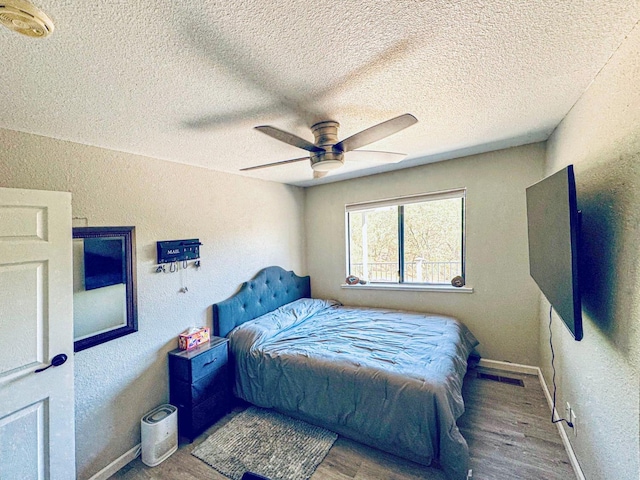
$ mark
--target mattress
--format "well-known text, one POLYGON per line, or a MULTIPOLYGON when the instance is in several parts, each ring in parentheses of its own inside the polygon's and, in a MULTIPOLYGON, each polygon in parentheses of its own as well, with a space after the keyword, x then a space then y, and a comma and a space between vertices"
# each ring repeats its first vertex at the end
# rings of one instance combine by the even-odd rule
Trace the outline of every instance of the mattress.
POLYGON ((234 360, 236 395, 252 404, 277 410, 325 427, 361 442, 427 465, 440 465, 450 479, 465 479, 468 468, 468 449, 455 421, 465 411, 461 391, 469 353, 478 342, 464 325, 452 317, 384 309, 346 307, 332 300, 300 299, 237 327, 228 335, 234 360))

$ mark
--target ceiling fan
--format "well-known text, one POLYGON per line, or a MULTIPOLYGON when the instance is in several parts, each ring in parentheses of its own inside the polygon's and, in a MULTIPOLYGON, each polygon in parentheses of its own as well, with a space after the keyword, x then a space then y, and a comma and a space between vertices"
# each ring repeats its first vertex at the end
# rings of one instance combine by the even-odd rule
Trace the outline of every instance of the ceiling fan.
MULTIPOLYGON (((315 138, 314 144, 298 136, 271 126, 260 126, 254 127, 263 133, 288 144, 309 151, 309 156, 244 168, 240 171, 247 171, 309 160, 314 173, 314 178, 322 177, 332 170, 342 167, 344 163, 344 153, 350 152, 398 132, 416 123, 417 119, 412 114, 404 114, 363 130, 343 140, 338 141, 338 131, 339 123, 335 121, 323 121, 315 124, 310 128, 315 138)), ((358 152, 366 152, 369 158, 376 156, 381 160, 395 162, 403 158, 406 154, 390 152, 368 151, 358 150, 358 152)))

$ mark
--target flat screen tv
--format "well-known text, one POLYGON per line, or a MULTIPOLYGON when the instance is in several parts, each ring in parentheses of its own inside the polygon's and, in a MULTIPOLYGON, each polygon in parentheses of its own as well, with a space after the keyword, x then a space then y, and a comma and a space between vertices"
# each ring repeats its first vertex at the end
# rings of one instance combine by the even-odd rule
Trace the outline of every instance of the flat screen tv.
POLYGON ((85 290, 91 290, 108 286, 125 283, 124 245, 122 238, 84 238, 84 256, 85 290))
POLYGON ((577 341, 581 340, 583 336, 578 267, 580 223, 573 166, 570 165, 526 189, 530 274, 554 309, 577 341))

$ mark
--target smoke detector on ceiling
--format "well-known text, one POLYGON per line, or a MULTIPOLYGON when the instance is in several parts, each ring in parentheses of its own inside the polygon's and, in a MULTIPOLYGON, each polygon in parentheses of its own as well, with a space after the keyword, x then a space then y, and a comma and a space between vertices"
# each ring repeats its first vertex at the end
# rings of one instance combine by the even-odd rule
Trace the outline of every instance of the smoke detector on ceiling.
POLYGON ((43 38, 53 33, 54 27, 52 20, 43 12, 25 0, 5 0, 0 5, 0 23, 10 29, 27 36, 37 38, 43 38))

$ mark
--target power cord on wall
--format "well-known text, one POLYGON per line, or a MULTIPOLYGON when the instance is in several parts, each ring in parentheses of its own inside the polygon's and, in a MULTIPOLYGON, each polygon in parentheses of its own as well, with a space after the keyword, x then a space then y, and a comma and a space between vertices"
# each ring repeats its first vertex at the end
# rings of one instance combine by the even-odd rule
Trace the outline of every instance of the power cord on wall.
POLYGON ((550 306, 549 311, 549 341, 551 352, 551 363, 553 374, 552 378, 553 388, 553 404, 551 416, 551 422, 554 424, 564 422, 571 428, 575 427, 572 422, 564 418, 554 419, 556 411, 556 393, 557 389, 555 380, 556 374, 554 363, 555 355, 553 346, 552 341, 552 330, 551 326, 552 322, 552 306, 550 306))

